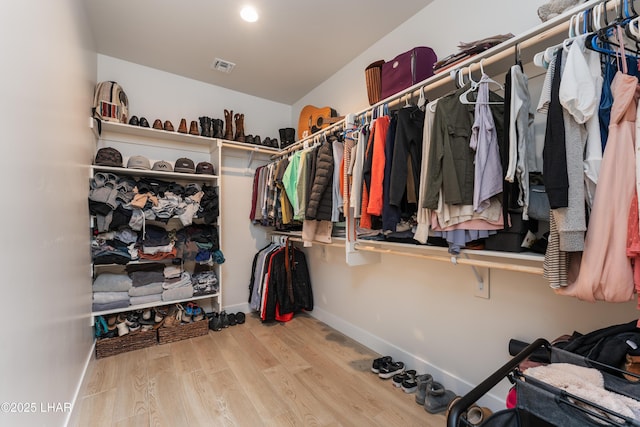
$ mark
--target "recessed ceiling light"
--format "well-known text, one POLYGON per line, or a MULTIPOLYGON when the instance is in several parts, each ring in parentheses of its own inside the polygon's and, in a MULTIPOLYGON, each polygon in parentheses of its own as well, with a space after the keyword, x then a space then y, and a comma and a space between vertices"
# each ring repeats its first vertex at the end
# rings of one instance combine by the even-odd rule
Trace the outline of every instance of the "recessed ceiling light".
POLYGON ((247 6, 243 7, 240 13, 242 19, 248 22, 256 22, 258 19, 258 14, 255 8, 251 6, 247 6))

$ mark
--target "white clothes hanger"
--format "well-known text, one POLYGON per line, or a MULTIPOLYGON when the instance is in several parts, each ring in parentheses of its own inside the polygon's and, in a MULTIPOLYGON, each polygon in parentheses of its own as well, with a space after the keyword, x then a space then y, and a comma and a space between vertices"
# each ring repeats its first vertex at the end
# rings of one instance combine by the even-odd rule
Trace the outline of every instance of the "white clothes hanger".
MULTIPOLYGON (((468 94, 476 90, 481 83, 486 83, 488 84, 493 83, 497 85, 502 91, 504 88, 501 84, 496 81, 492 79, 486 74, 484 70, 483 65, 484 57, 479 64, 481 72, 481 78, 479 82, 473 82, 472 86, 467 90, 459 96, 459 101, 463 104, 475 104, 478 102, 471 101, 467 98, 468 94)), ((493 101, 489 101, 482 104, 491 105, 502 105, 504 102, 493 101)), ((471 70, 471 67, 468 68, 471 70)))
POLYGON ((424 87, 423 85, 420 89, 419 98, 417 103, 418 107, 422 110, 424 110, 424 106, 426 105, 426 99, 424 93, 424 87))

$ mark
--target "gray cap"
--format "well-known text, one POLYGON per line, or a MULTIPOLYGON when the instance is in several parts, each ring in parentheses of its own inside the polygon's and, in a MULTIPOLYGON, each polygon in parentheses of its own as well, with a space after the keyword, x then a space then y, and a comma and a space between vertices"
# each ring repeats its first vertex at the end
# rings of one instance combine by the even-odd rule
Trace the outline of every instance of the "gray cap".
POLYGON ((149 170, 151 169, 150 162, 147 158, 143 156, 138 155, 136 156, 131 156, 128 160, 127 164, 127 168, 140 169, 149 170))
POLYGON ((152 168, 152 170, 156 171, 173 172, 173 167, 170 162, 164 161, 158 161, 156 162, 155 162, 152 168))

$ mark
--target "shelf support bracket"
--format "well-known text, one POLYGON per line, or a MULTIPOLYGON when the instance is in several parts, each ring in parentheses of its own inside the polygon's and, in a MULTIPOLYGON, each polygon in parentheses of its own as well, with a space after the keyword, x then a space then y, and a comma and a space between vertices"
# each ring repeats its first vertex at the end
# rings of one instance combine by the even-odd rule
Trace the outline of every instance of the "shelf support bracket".
MULTIPOLYGON (((476 279, 476 283, 474 287, 474 296, 481 298, 489 299, 490 281, 490 268, 482 268, 482 272, 479 267, 472 265, 470 267, 476 279), (485 274, 482 273, 486 273, 486 280, 485 278, 485 274)), ((463 254, 466 259, 470 259, 467 253, 463 254)), ((455 257, 452 257, 452 261, 455 265, 458 261, 454 262, 455 257)))

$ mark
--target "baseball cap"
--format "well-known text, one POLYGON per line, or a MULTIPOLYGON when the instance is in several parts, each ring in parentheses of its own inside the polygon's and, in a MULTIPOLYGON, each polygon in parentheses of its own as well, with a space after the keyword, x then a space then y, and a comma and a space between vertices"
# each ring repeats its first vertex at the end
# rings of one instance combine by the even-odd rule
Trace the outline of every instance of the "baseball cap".
POLYGON ((138 155, 134 156, 131 156, 128 161, 127 164, 127 168, 138 169, 150 170, 151 169, 150 162, 146 157, 138 155))
POLYGON ((191 159, 187 158, 180 158, 176 160, 174 170, 175 172, 190 173, 195 173, 195 168, 194 163, 191 159))
POLYGON ((151 170, 158 171, 173 172, 173 167, 169 162, 165 161, 156 161, 153 166, 151 170))
POLYGON ((122 156, 120 152, 114 148, 110 147, 105 147, 99 149, 96 154, 94 162, 95 166, 96 165, 118 167, 123 167, 123 161, 122 156))
POLYGON ((209 162, 208 162, 202 161, 204 162, 199 162, 196 167, 196 174, 207 174, 214 175, 215 173, 213 165, 209 162))

